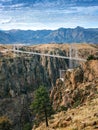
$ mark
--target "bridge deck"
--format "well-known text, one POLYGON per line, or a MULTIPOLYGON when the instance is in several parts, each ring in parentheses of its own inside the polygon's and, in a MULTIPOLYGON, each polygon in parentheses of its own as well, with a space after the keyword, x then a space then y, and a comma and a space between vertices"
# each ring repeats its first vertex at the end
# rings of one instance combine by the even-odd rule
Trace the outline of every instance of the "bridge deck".
POLYGON ((68 59, 80 61, 86 61, 86 59, 84 59, 76 57, 70 57, 57 55, 46 54, 42 53, 32 52, 26 51, 16 50, 10 49, 12 50, 8 50, 10 51, 19 53, 30 54, 38 55, 50 57, 60 58, 64 59, 68 59))

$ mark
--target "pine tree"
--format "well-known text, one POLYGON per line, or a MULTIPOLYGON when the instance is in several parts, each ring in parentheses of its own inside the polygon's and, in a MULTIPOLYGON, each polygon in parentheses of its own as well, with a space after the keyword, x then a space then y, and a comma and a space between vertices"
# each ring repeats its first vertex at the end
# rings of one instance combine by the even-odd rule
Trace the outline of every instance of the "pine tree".
POLYGON ((33 111, 33 114, 34 112, 38 121, 42 121, 45 120, 46 122, 46 128, 48 125, 48 117, 52 114, 53 110, 51 105, 49 95, 47 90, 44 86, 40 86, 35 92, 33 104, 32 102, 31 107, 33 111))

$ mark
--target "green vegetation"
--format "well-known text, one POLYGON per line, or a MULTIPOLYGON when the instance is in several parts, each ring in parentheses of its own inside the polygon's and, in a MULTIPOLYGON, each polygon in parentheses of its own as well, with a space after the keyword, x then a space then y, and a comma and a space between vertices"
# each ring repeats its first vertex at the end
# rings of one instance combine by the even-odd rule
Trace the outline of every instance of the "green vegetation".
POLYGON ((19 50, 24 51, 26 51, 26 49, 22 47, 20 48, 19 49, 19 50))
POLYGON ((68 108, 64 106, 61 106, 60 109, 60 111, 67 111, 68 108))
POLYGON ((89 55, 87 59, 88 60, 98 60, 98 57, 96 57, 93 55, 89 55))
POLYGON ((30 123, 26 123, 23 128, 23 130, 31 130, 32 129, 32 125, 30 123))
POLYGON ((41 121, 45 120, 46 122, 46 126, 48 126, 48 117, 50 117, 53 112, 52 105, 51 106, 49 95, 47 89, 43 86, 41 86, 35 91, 34 100, 31 105, 31 109, 33 110, 33 114, 35 114, 35 120, 34 124, 38 125, 41 121))
POLYGON ((0 118, 0 130, 12 130, 12 124, 10 120, 7 118, 9 117, 3 116, 1 117, 0 118))
POLYGON ((94 60, 95 59, 94 55, 89 55, 87 59, 88 60, 94 60))
POLYGON ((81 100, 78 100, 74 103, 73 108, 74 108, 78 107, 81 103, 81 100))

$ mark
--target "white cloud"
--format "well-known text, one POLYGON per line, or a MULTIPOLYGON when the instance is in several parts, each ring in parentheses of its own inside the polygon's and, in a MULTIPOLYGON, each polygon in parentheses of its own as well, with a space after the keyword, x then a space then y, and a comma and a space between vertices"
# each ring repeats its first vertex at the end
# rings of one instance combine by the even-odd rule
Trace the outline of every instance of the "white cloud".
POLYGON ((9 2, 13 0, 11 0, 0 0, 0 2, 9 2))
POLYGON ((56 8, 53 9, 49 8, 42 8, 44 9, 36 8, 24 7, 23 8, 24 4, 17 4, 9 6, 10 8, 11 9, 0 10, 0 26, 1 28, 6 30, 11 29, 31 29, 35 30, 42 29, 56 29, 62 27, 74 27, 78 26, 89 27, 98 27, 98 6, 90 7, 68 7, 60 9, 56 8), (3 23, 5 24, 2 24, 3 23))
POLYGON ((12 18, 8 19, 2 20, 0 22, 2 24, 8 24, 12 22, 12 18))
POLYGON ((11 5, 10 8, 20 8, 26 5, 24 4, 13 4, 15 5, 11 5))

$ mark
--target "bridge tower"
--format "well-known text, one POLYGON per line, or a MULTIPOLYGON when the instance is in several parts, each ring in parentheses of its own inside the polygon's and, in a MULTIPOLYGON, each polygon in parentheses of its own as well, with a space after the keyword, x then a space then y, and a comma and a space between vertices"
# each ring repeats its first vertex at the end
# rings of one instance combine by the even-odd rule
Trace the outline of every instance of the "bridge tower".
POLYGON ((69 50, 69 69, 72 69, 78 65, 78 61, 77 60, 73 60, 73 58, 79 59, 78 58, 78 52, 77 47, 71 44, 69 50))
POLYGON ((13 48, 14 58, 16 56, 15 52, 16 48, 15 44, 14 43, 13 48))
POLYGON ((13 45, 13 49, 14 57, 15 57, 17 52, 15 51, 18 50, 19 50, 22 45, 20 44, 15 44, 13 45))

